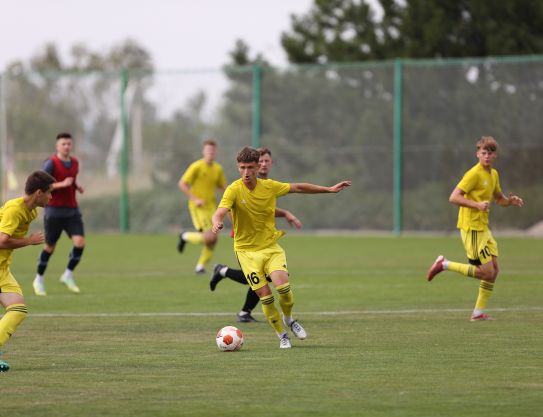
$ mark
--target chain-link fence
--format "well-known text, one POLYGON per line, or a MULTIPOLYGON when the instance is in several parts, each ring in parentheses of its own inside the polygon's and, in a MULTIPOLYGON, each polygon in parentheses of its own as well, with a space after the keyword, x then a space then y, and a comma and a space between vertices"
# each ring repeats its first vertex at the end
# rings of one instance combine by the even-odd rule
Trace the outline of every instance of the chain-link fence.
POLYGON ((92 73, 2 74, 0 90, 0 119, 2 200, 22 194, 25 177, 54 152, 56 133, 69 130, 74 136, 74 154, 81 162, 79 182, 86 190, 79 198, 88 230, 128 230, 142 232, 165 231, 191 225, 184 197, 176 185, 185 167, 201 156, 201 141, 213 136, 219 144, 218 161, 224 166, 229 182, 238 177, 234 156, 245 145, 266 146, 272 150, 275 163, 271 177, 288 182, 310 182, 331 185, 342 179, 352 179, 353 187, 337 195, 290 195, 280 200, 279 205, 292 210, 301 218, 306 229, 449 231, 455 228, 457 209, 448 203, 449 194, 467 169, 476 163, 474 143, 483 135, 493 135, 500 144, 497 166, 504 191, 514 191, 527 200, 524 209, 492 210, 493 227, 524 229, 540 221, 543 196, 543 138, 543 57, 498 59, 435 61, 406 61, 326 66, 228 68, 208 71, 92 73))

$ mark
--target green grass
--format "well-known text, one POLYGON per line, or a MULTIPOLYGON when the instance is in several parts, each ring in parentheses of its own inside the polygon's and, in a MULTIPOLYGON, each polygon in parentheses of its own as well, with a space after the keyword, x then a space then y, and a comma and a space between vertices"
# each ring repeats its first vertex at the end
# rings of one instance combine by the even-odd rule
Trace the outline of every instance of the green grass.
MULTIPOLYGON (((244 349, 235 353, 220 353, 213 339, 218 328, 235 322, 235 314, 241 306, 247 288, 226 279, 214 293, 209 291, 207 275, 198 277, 192 273, 198 249, 189 245, 182 256, 175 252, 176 236, 148 235, 91 235, 76 277, 83 292, 77 296, 68 293, 57 281, 67 261, 68 241, 64 237, 47 270, 47 297, 37 298, 30 288, 40 247, 17 250, 12 270, 24 290, 31 314, 4 348, 4 357, 13 369, 0 376, 3 417, 120 416, 396 416, 541 416, 543 380, 541 280, 540 268, 543 239, 499 238, 501 273, 489 306, 494 322, 470 323, 468 319, 476 297, 477 281, 446 272, 428 284, 424 277, 428 266, 440 252, 453 259, 465 259, 459 238, 397 238, 289 236, 280 241, 287 253, 296 302, 295 313, 310 335, 306 341, 293 340, 293 349, 280 351, 277 338, 267 323, 239 325, 246 337, 244 349)), ((221 238, 214 261, 234 264, 230 238, 221 238)))

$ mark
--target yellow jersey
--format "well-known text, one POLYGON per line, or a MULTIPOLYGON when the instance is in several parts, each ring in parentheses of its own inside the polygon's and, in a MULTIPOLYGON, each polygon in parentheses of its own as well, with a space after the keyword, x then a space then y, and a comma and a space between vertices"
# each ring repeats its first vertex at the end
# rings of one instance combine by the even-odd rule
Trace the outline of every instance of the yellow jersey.
MULTIPOLYGON (((477 202, 488 201, 490 204, 494 199, 495 193, 501 193, 501 189, 498 172, 492 167, 490 173, 479 163, 467 171, 457 186, 464 192, 464 197, 470 200, 477 202)), ((488 228, 489 218, 489 212, 466 207, 460 207, 458 217, 457 228, 464 230, 484 230, 488 228)))
MULTIPOLYGON (((210 164, 208 164, 202 159, 201 159, 191 164, 184 173, 181 178, 181 181, 190 185, 191 193, 197 197, 205 201, 207 207, 216 207, 216 188, 224 188, 226 185, 226 178, 222 166, 214 161, 210 164)), ((189 207, 196 208, 196 205, 189 199, 189 207)))
MULTIPOLYGON (((23 196, 7 201, 0 209, 0 232, 4 233, 13 238, 19 239, 25 237, 29 229, 30 224, 37 216, 37 209, 29 210, 25 205, 23 196)), ((0 249, 0 268, 7 268, 11 263, 13 249, 0 249)))
POLYGON ((268 179, 257 179, 256 187, 251 191, 243 184, 242 179, 238 179, 227 187, 219 204, 220 208, 231 209, 234 232, 234 250, 239 251, 255 251, 264 249, 275 243, 285 233, 276 229, 275 222, 276 199, 290 193, 290 184, 268 179))

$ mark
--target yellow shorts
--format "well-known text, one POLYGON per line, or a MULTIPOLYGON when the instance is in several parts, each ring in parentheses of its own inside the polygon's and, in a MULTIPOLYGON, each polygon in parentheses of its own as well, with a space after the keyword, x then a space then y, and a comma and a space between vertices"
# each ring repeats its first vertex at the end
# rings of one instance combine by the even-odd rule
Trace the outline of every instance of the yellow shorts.
POLYGON ((264 249, 257 251, 236 251, 236 256, 248 282, 252 289, 256 290, 265 286, 271 273, 275 271, 284 271, 288 273, 287 267, 286 256, 284 251, 277 243, 264 249))
POLYGON ((22 289, 11 273, 9 268, 0 268, 0 292, 5 293, 16 293, 20 295, 23 295, 22 289))
POLYGON ((216 210, 216 207, 205 208, 199 207, 194 207, 190 206, 189 209, 191 216, 193 224, 196 230, 201 231, 206 231, 212 229, 212 223, 211 219, 216 210))
POLYGON ((483 265, 491 261, 493 256, 498 257, 498 246, 489 229, 481 231, 475 230, 461 230, 461 236, 469 262, 474 265, 483 265))

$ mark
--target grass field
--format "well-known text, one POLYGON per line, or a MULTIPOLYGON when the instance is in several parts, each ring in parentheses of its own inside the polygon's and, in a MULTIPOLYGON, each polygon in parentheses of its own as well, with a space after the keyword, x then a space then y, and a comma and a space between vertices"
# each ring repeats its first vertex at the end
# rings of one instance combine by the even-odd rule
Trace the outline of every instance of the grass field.
MULTIPOLYGON (((4 348, 4 359, 10 363, 11 371, 0 375, 1 416, 17 417, 148 416, 482 416, 543 416, 542 293, 541 266, 543 239, 499 238, 501 273, 489 306, 495 322, 470 323, 468 319, 477 294, 477 281, 451 273, 440 274, 431 284, 424 279, 427 268, 440 252, 453 259, 465 259, 458 237, 405 237, 399 238, 288 236, 280 241, 287 253, 296 302, 295 313, 310 335, 306 341, 293 340, 293 349, 280 351, 277 338, 267 323, 242 324, 246 345, 237 353, 220 353, 213 339, 218 328, 235 323, 235 314, 241 306, 247 288, 228 280, 221 282, 215 292, 209 292, 208 277, 192 274, 198 248, 188 246, 183 256, 175 252, 176 236, 92 235, 76 275, 82 294, 71 295, 57 282, 67 260, 68 244, 64 237, 47 271, 47 297, 37 298, 30 288, 40 247, 18 249, 12 270, 24 289, 31 314, 4 348)), ((231 240, 224 234, 213 261, 233 264, 231 240)), ((259 308, 257 318, 263 318, 259 308)))

